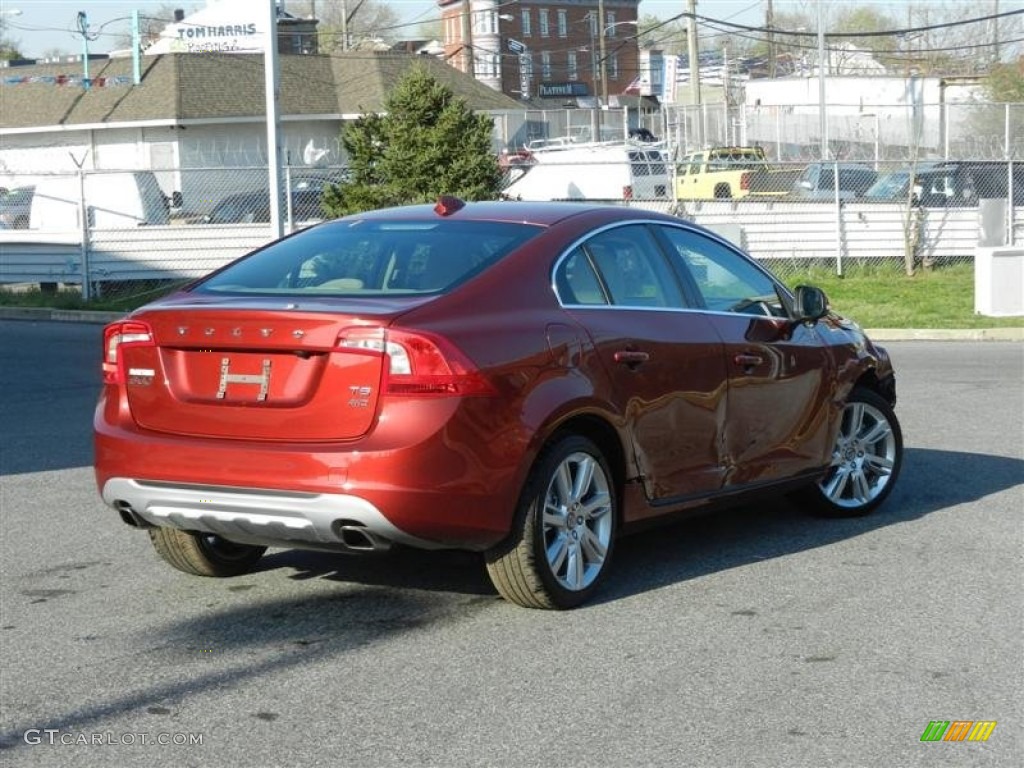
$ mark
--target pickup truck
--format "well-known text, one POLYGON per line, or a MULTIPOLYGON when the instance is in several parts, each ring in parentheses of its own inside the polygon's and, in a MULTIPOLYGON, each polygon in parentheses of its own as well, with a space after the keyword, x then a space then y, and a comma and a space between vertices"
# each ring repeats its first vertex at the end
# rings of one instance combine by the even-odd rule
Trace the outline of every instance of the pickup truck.
POLYGON ((795 180, 801 174, 802 168, 786 169, 772 169, 762 147, 716 147, 685 156, 677 166, 676 196, 677 200, 703 200, 741 198, 749 196, 781 196, 789 193, 795 180))

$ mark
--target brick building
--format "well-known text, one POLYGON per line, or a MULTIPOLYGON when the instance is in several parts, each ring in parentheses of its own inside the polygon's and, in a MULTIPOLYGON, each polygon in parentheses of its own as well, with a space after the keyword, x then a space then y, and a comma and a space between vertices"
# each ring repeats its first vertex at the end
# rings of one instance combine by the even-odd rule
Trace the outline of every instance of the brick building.
POLYGON ((539 102, 575 103, 584 106, 609 103, 609 96, 624 93, 640 75, 637 27, 639 0, 436 0, 440 9, 445 57, 451 64, 492 88, 514 97, 539 102))

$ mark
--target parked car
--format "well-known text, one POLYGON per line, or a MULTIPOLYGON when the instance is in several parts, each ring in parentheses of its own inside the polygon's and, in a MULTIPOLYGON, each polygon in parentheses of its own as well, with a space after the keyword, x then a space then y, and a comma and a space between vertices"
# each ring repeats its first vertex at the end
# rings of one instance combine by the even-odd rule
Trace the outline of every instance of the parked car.
POLYGON ((1010 163, 998 161, 948 161, 926 163, 915 168, 902 169, 880 177, 864 196, 865 200, 888 201, 906 201, 909 197, 914 204, 926 207, 974 207, 981 198, 1008 198, 1012 179, 1014 206, 1024 205, 1024 163, 1010 163))
MULTIPOLYGON (((270 222, 270 193, 264 189, 233 194, 221 200, 210 214, 202 218, 201 223, 217 224, 238 223, 255 223, 270 222)), ((301 222, 322 220, 324 216, 321 206, 321 190, 314 185, 293 191, 291 197, 291 220, 301 222)), ((288 213, 287 209, 282 209, 282 216, 287 217, 288 213)))
POLYGON ((103 329, 103 388, 95 414, 95 475, 102 498, 131 527, 147 530, 157 553, 178 570, 204 576, 230 576, 250 571, 268 546, 357 553, 387 549, 391 544, 480 551, 498 593, 523 607, 568 608, 587 600, 608 574, 619 532, 660 518, 783 492, 797 493, 807 508, 828 516, 863 516, 888 496, 900 471, 903 450, 891 359, 854 324, 831 312, 821 290, 803 285, 793 292, 724 238, 675 217, 627 207, 563 203, 465 202, 449 196, 436 204, 370 211, 317 225, 266 246, 103 329))
POLYGON ((29 227, 32 201, 35 190, 35 186, 25 186, 11 189, 0 188, 0 227, 11 229, 23 229, 29 227))
POLYGON ((290 185, 290 189, 294 192, 299 191, 314 190, 322 193, 329 187, 342 184, 350 181, 351 177, 348 169, 328 168, 309 170, 293 170, 288 173, 286 178, 290 185))
MULTIPOLYGON (((793 185, 792 195, 798 198, 820 200, 834 200, 836 196, 836 163, 810 163, 793 185)), ((840 199, 849 199, 862 196, 875 181, 878 174, 869 166, 852 163, 838 163, 838 191, 840 199)))

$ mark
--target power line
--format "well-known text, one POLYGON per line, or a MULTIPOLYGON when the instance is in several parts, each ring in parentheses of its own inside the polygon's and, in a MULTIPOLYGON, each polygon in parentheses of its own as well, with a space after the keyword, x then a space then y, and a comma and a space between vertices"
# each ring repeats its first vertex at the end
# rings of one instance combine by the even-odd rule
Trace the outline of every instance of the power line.
MULTIPOLYGON (((975 18, 916 27, 912 27, 881 31, 845 32, 825 32, 826 37, 835 38, 892 37, 906 36, 910 34, 991 21, 1024 14, 1024 8, 975 18)), ((694 14, 693 17, 699 22, 752 32, 771 32, 778 35, 785 35, 797 37, 817 37, 817 32, 797 31, 789 31, 776 27, 771 28, 748 26, 694 14)), ((680 16, 689 17, 690 13, 684 13, 680 16)))

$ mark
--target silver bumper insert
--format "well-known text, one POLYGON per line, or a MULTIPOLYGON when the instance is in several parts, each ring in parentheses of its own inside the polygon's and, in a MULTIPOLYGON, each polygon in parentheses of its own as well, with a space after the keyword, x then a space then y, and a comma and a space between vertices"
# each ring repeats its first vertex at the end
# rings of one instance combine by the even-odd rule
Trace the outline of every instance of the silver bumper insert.
POLYGON ((386 548, 393 542, 426 549, 443 548, 442 544, 421 539, 407 534, 389 522, 377 508, 362 498, 345 494, 320 494, 230 487, 175 484, 113 477, 103 486, 102 497, 109 506, 122 510, 126 507, 137 517, 151 525, 215 534, 232 541, 268 546, 322 549, 334 551, 363 551, 386 548))

